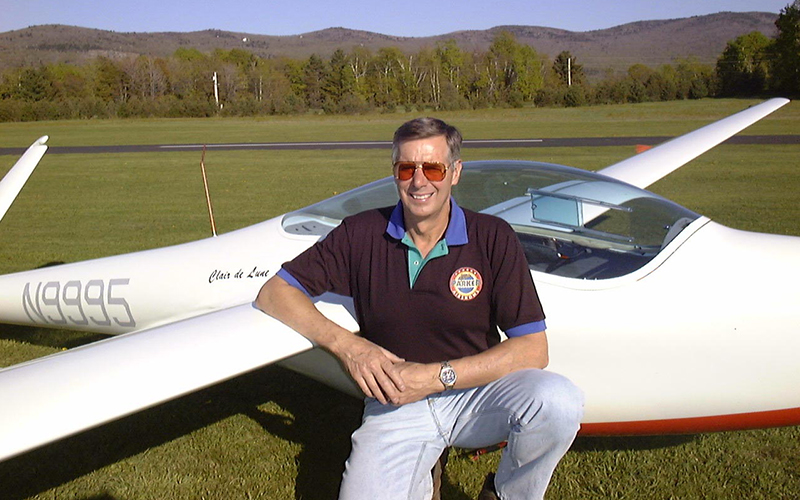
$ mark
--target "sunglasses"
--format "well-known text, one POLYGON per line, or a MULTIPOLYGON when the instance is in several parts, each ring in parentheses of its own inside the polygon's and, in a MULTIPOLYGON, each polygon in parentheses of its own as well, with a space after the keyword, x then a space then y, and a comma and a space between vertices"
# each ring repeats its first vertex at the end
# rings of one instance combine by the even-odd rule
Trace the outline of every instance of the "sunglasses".
POLYGON ((444 180, 449 166, 439 162, 425 162, 403 161, 399 161, 394 163, 395 174, 397 179, 401 181, 406 181, 412 178, 418 168, 422 170, 423 174, 428 181, 438 182, 444 180))

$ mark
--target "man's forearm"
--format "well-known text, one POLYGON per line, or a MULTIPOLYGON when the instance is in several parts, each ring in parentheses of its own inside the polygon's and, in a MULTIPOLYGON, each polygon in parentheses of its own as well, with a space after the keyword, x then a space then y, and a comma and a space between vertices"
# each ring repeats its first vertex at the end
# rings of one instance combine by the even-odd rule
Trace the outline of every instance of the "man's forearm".
POLYGON ((532 368, 545 368, 548 363, 548 348, 546 332, 542 332, 510 338, 479 354, 450 361, 458 377, 455 388, 469 388, 485 385, 518 370, 532 368))
MULTIPOLYGON (((475 355, 449 361, 457 374, 457 380, 454 387, 460 389, 482 386, 499 379, 515 371, 531 368, 545 368, 548 363, 548 349, 546 331, 511 338, 487 350, 475 355)), ((439 378, 440 363, 421 364, 417 363, 403 363, 399 368, 408 389, 400 395, 399 403, 404 404, 416 401, 434 393, 443 391, 444 387, 439 378)))
POLYGON ((352 333, 333 322, 320 313, 308 297, 301 291, 289 284, 279 276, 275 276, 266 282, 262 287, 256 299, 256 306, 264 312, 284 323, 316 344, 328 350, 333 351, 337 344, 337 340, 343 335, 352 335, 352 333))

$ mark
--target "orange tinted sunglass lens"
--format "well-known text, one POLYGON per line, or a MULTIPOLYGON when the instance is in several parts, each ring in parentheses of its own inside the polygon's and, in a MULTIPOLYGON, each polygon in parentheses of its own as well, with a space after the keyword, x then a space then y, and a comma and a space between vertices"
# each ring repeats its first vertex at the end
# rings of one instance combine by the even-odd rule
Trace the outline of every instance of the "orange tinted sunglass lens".
POLYGON ((441 163, 435 162, 424 162, 422 165, 423 173, 429 181, 439 181, 443 180, 446 174, 447 167, 441 163))
MULTIPOLYGON (((438 162, 422 162, 420 166, 425 177, 430 181, 438 182, 444 180, 448 166, 438 162)), ((411 179, 418 168, 416 162, 405 161, 395 162, 396 175, 399 180, 404 181, 411 179)))
POLYGON ((412 178, 415 172, 416 168, 416 164, 413 162, 396 162, 395 164, 396 174, 398 179, 403 181, 408 180, 412 178))

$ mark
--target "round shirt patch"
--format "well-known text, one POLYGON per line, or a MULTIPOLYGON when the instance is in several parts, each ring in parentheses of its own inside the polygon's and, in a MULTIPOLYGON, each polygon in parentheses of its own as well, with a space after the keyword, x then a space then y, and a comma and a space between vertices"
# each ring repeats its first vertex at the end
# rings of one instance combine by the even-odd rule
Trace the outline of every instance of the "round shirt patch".
POLYGON ((480 292, 482 288, 482 277, 478 271, 469 267, 462 267, 457 270, 451 275, 450 282, 450 290, 457 299, 465 301, 474 299, 480 292))

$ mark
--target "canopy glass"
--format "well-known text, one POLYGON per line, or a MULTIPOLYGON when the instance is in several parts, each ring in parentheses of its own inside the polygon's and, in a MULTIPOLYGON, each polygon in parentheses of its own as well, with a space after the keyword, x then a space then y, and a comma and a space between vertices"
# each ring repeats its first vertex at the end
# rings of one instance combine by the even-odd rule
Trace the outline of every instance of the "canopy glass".
MULTIPOLYGON (((625 275, 643 266, 659 253, 668 243, 699 215, 655 194, 604 176, 578 169, 545 163, 512 161, 465 162, 460 182, 453 189, 453 196, 463 208, 494 215, 507 221, 514 229, 523 245, 531 270, 580 279, 606 279, 625 275)), ((283 220, 283 228, 290 233, 323 236, 345 217, 369 209, 396 204, 398 199, 393 178, 385 178, 286 215, 283 220)))

